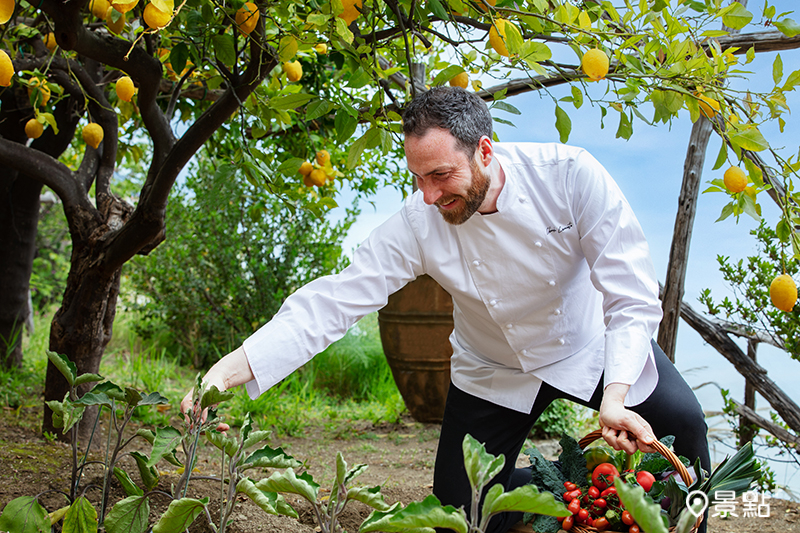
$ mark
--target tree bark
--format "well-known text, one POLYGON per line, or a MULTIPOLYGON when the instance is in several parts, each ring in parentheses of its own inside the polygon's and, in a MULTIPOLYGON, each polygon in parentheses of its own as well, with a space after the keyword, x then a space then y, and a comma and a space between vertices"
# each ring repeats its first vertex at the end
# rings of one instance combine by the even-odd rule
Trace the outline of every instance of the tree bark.
POLYGON ((702 116, 694 123, 686 155, 683 177, 671 246, 664 292, 662 296, 663 317, 659 327, 657 342, 670 360, 674 363, 677 334, 680 318, 680 304, 683 298, 693 224, 695 219, 700 188, 700 184, 707 146, 713 127, 711 121, 702 116))
MULTIPOLYGON (((740 413, 739 432, 739 445, 743 446, 747 443, 752 441, 757 432, 752 428, 752 424, 744 414, 740 413)), ((744 405, 754 413, 756 408, 756 390, 747 378, 745 382, 744 401, 744 405)), ((754 363, 757 362, 757 351, 758 343, 752 340, 748 340, 748 348, 747 355, 754 363)))

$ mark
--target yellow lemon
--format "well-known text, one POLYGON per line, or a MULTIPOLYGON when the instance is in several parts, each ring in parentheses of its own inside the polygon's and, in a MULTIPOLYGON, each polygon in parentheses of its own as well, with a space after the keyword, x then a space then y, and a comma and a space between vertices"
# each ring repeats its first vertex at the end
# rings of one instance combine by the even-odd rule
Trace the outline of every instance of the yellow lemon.
POLYGON ((325 172, 321 169, 313 169, 308 176, 309 180, 312 184, 320 187, 324 185, 327 180, 327 176, 325 172))
POLYGON ((699 101, 698 103, 701 110, 706 117, 712 120, 716 114, 720 109, 720 105, 718 101, 701 94, 699 92, 695 94, 699 101))
POLYGON ((314 46, 314 50, 319 54, 324 55, 327 53, 327 44, 323 43, 320 43, 314 46))
POLYGON ((10 19, 13 14, 15 7, 15 0, 0 0, 0 24, 6 24, 10 19))
POLYGON ((237 26, 242 33, 249 35, 255 28, 259 19, 260 15, 258 8, 253 2, 247 2, 235 13, 235 19, 237 26))
POLYGON ((163 11, 157 8, 154 4, 150 3, 145 7, 143 15, 146 23, 149 27, 156 29, 162 29, 169 25, 172 19, 172 13, 163 11))
POLYGON ((119 12, 124 14, 133 9, 137 5, 139 0, 135 0, 127 2, 123 0, 112 0, 112 7, 119 12))
POLYGON ((769 291, 771 300, 774 306, 783 311, 787 312, 791 312, 797 300, 797 288, 793 278, 785 273, 774 278, 770 285, 769 291))
POLYGON ((25 132, 28 138, 37 139, 42 135, 44 127, 37 119, 33 118, 26 123, 25 128, 25 132))
POLYGON ((50 88, 38 78, 32 78, 29 83, 27 91, 28 91, 29 98, 33 97, 35 106, 45 106, 49 100, 51 93, 50 88))
POLYGON ((581 67, 584 73, 588 76, 591 81, 598 81, 604 78, 608 72, 609 68, 609 58, 603 51, 597 48, 595 48, 588 51, 582 56, 581 67))
POLYGON ((82 133, 82 137, 85 142, 89 145, 96 149, 103 140, 104 134, 102 127, 96 123, 89 123, 83 128, 82 133))
POLYGON ((466 89, 469 83, 469 75, 465 72, 461 72, 449 80, 449 86, 455 86, 460 87, 466 89))
POLYGON ((344 12, 338 16, 343 19, 348 26, 357 18, 361 15, 360 9, 362 8, 362 0, 343 0, 344 12))
POLYGON ((305 176, 309 175, 312 171, 313 170, 313 166, 310 162, 306 161, 301 164, 301 165, 299 169, 299 173, 305 176))
POLYGON ((96 17, 100 19, 105 19, 107 12, 110 7, 108 0, 90 0, 90 10, 92 14, 96 17))
POLYGON ((504 19, 497 18, 489 31, 489 42, 493 49, 501 56, 508 57, 509 53, 505 41, 507 31, 506 26, 507 24, 511 25, 512 23, 504 19))
POLYGON ((117 80, 115 88, 117 96, 123 101, 130 102, 132 98, 135 93, 135 87, 132 79, 128 76, 123 76, 117 80))
POLYGON ((321 150, 316 153, 315 159, 317 163, 321 166, 325 166, 326 164, 330 162, 330 153, 326 150, 321 150))
POLYGON ((116 35, 119 35, 123 30, 126 23, 126 16, 124 13, 120 14, 118 19, 115 22, 112 14, 115 10, 112 8, 110 8, 107 13, 105 19, 107 28, 116 35))
POLYGON ((52 32, 48 32, 43 39, 45 45, 51 53, 56 47, 57 43, 54 35, 52 32))
POLYGON ((299 61, 292 61, 283 63, 282 68, 286 74, 289 81, 295 82, 301 79, 303 74, 302 67, 299 61))
POLYGON ((732 193, 738 193, 744 191, 747 185, 747 177, 744 171, 739 166, 732 166, 725 171, 723 179, 726 188, 732 193))
POLYGON ((8 87, 14 74, 14 69, 13 64, 10 58, 6 52, 0 49, 0 86, 8 87))

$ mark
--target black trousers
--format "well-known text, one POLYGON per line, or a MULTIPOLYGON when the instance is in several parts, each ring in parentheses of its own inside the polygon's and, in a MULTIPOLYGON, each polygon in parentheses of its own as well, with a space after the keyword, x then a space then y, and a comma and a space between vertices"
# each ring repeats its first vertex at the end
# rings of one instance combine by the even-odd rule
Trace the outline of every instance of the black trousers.
MULTIPOLYGON (((450 384, 435 464, 433 492, 442 503, 464 508, 469 514, 471 498, 471 491, 463 464, 462 442, 465 435, 469 434, 485 445, 487 452, 496 456, 502 454, 506 459, 504 467, 488 486, 501 482, 508 491, 529 482, 531 478, 530 469, 515 469, 515 461, 534 424, 548 405, 556 399, 567 399, 595 410, 599 409, 603 392, 603 378, 588 403, 543 383, 530 413, 521 413, 473 396, 450 384)), ((676 454, 685 456, 693 462, 698 457, 705 471, 710 471, 710 459, 703 411, 693 392, 657 344, 652 342, 659 378, 655 390, 644 402, 631 408, 650 424, 658 439, 670 434, 675 436, 674 449, 676 454)), ((522 518, 522 513, 502 513, 492 519, 486 533, 503 533, 522 518)), ((704 521, 700 533, 706 531, 704 521)))

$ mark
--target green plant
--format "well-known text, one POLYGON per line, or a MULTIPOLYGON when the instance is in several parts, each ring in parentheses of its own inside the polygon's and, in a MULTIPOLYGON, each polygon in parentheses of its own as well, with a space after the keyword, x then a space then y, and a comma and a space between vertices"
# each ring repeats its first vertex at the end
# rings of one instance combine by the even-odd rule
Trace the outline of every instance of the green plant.
POLYGON ((564 399, 557 399, 550 404, 542 413, 537 421, 534 425, 532 432, 536 437, 543 438, 550 438, 566 434, 577 434, 586 432, 590 416, 587 408, 564 399))

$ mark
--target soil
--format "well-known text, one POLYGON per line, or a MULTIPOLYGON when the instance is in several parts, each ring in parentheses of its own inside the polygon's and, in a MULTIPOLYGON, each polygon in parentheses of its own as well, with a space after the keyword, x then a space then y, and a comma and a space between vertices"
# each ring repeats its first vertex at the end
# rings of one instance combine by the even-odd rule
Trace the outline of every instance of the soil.
MULTIPOLYGON (((439 429, 437 425, 419 424, 408 418, 396 424, 373 425, 365 422, 351 423, 346 426, 310 428, 302 437, 281 438, 279 442, 268 442, 273 447, 279 446, 297 459, 305 462, 308 471, 323 488, 329 487, 334 473, 336 452, 341 451, 348 465, 366 464, 369 468, 354 481, 355 486, 381 486, 381 491, 388 503, 420 501, 431 493, 432 474, 439 429)), ((64 495, 54 491, 67 490, 70 476, 70 448, 63 443, 51 442, 39 436, 40 415, 34 407, 0 411, 0 508, 16 497, 34 495, 45 492, 38 500, 50 512, 67 504, 64 495)), ((286 500, 299 512, 299 519, 267 515, 250 501, 240 498, 235 509, 229 529, 232 533, 312 533, 320 531, 310 505, 303 499, 289 495, 286 500)), ((800 503, 768 498, 770 517, 743 518, 739 499, 739 517, 711 517, 708 531, 716 533, 800 532, 800 503)), ((220 484, 197 478, 190 485, 189 496, 197 498, 210 497, 211 516, 218 521, 220 484)), ((216 449, 208 445, 202 446, 196 476, 219 476, 219 465, 216 449)), ((353 533, 371 510, 357 501, 348 505, 342 518, 344 529, 353 533)), ((174 467, 167 465, 161 473, 160 489, 168 491, 177 478, 174 467)), ((559 454, 556 441, 535 441, 536 445, 547 458, 559 454)), ((191 533, 211 532, 207 519, 201 515, 190 528, 191 533)), ((163 512, 168 504, 168 498, 152 498, 152 518, 163 512)), ((96 466, 84 484, 101 483, 96 466)), ((93 486, 85 495, 94 502, 101 491, 93 486)), ((124 497, 120 487, 115 485, 112 491, 117 500, 124 497)), ((131 465, 123 462, 137 482, 138 477, 131 465)), ((517 464, 524 464, 527 458, 521 457, 517 464)))

